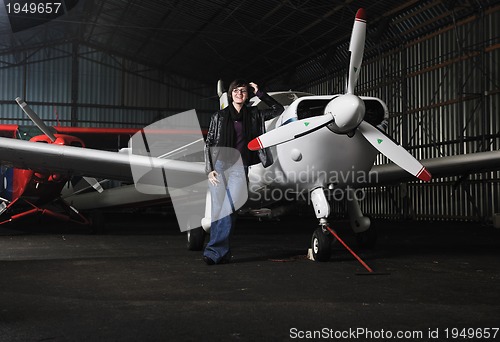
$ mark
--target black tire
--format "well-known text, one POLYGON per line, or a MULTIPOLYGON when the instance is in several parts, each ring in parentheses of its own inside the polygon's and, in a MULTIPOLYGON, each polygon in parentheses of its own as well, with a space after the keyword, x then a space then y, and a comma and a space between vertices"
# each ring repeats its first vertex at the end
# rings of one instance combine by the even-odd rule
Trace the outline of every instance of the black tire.
POLYGON ((365 249, 371 249, 375 247, 378 235, 376 229, 372 226, 367 230, 363 232, 355 234, 356 240, 359 247, 365 249))
POLYGON ((311 240, 312 253, 315 261, 322 262, 328 261, 331 256, 331 244, 333 240, 332 236, 328 233, 323 232, 322 228, 317 228, 313 233, 311 240))
POLYGON ((202 227, 197 227, 199 228, 192 229, 187 231, 187 246, 188 250, 193 251, 201 251, 203 248, 206 233, 202 227))

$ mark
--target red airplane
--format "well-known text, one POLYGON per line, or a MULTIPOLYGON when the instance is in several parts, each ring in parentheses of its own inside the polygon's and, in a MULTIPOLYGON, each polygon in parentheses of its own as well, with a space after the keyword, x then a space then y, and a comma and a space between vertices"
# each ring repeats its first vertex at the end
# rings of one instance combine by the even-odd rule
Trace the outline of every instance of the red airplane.
MULTIPOLYGON (((53 217, 62 220, 82 224, 90 224, 90 221, 75 208, 60 198, 61 192, 66 183, 72 179, 70 174, 58 172, 38 172, 28 168, 11 167, 2 165, 0 175, 2 182, 0 186, 0 214, 4 218, 0 224, 11 222, 30 215, 39 214, 53 217)), ((21 99, 17 98, 16 100, 23 110, 37 126, 0 125, 1 136, 20 139, 39 143, 86 148, 83 140, 76 136, 63 133, 69 132, 82 135, 98 134, 131 136, 139 129, 123 129, 58 127, 57 129, 46 126, 36 113, 21 99)), ((98 191, 102 192, 102 187, 95 178, 82 177, 98 191)))

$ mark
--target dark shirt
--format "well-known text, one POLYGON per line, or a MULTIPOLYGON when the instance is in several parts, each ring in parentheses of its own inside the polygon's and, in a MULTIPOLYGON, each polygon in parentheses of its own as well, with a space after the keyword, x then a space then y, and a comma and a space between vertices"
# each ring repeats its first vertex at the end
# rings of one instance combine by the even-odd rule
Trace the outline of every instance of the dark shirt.
POLYGON ((245 142, 246 142, 243 130, 243 125, 241 121, 234 121, 234 126, 236 139, 235 147, 240 153, 242 157, 244 166, 245 165, 247 165, 247 161, 245 157, 247 155, 246 150, 245 142))

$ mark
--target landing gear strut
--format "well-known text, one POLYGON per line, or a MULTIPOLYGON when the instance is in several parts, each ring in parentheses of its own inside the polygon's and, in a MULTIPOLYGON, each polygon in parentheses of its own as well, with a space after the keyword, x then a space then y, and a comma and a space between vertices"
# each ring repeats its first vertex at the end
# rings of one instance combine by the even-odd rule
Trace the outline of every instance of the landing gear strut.
POLYGON ((326 227, 328 223, 326 219, 330 213, 330 207, 323 188, 320 187, 315 189, 311 193, 311 199, 316 216, 320 221, 320 227, 316 229, 313 233, 311 240, 312 255, 315 261, 319 261, 321 262, 329 260, 331 255, 331 245, 333 241, 332 235, 327 231, 326 227))
POLYGON ((0 222, 0 225, 5 223, 12 222, 24 217, 36 214, 39 214, 52 217, 65 222, 70 222, 85 225, 89 225, 91 222, 73 207, 60 198, 51 203, 57 204, 65 212, 60 213, 50 209, 40 207, 28 200, 21 197, 19 197, 10 202, 6 201, 1 203, 0 210, 0 214, 10 211, 11 208, 19 202, 21 202, 32 208, 24 211, 18 214, 11 215, 10 218, 0 222))
MULTIPOLYGON (((331 251, 330 247, 333 241, 338 240, 360 263, 369 272, 373 274, 373 270, 340 238, 334 230, 330 228, 326 219, 330 213, 330 207, 323 188, 320 187, 315 189, 311 193, 311 199, 315 213, 320 222, 320 227, 315 230, 312 236, 311 242, 312 250, 312 255, 315 261, 327 261, 330 259, 331 251)), ((368 218, 363 217, 357 201, 353 201, 350 205, 350 216, 355 227, 359 229, 356 233, 359 234, 368 233, 370 223, 368 218)))

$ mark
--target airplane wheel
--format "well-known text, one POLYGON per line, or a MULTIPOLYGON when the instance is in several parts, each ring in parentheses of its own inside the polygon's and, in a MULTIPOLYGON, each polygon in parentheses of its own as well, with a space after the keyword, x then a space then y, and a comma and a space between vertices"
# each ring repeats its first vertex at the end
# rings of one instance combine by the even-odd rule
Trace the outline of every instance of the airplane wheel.
POLYGON ((205 233, 204 228, 201 227, 190 230, 187 231, 187 246, 188 250, 193 251, 201 251, 203 248, 205 237, 205 233))
POLYGON ((313 233, 311 241, 312 252, 315 261, 323 262, 329 260, 331 256, 331 244, 333 239, 329 233, 325 234, 321 228, 317 228, 313 233))
POLYGON ((376 243, 377 237, 377 233, 376 229, 372 226, 367 230, 363 232, 355 234, 356 239, 357 243, 360 248, 369 249, 374 248, 376 243))

